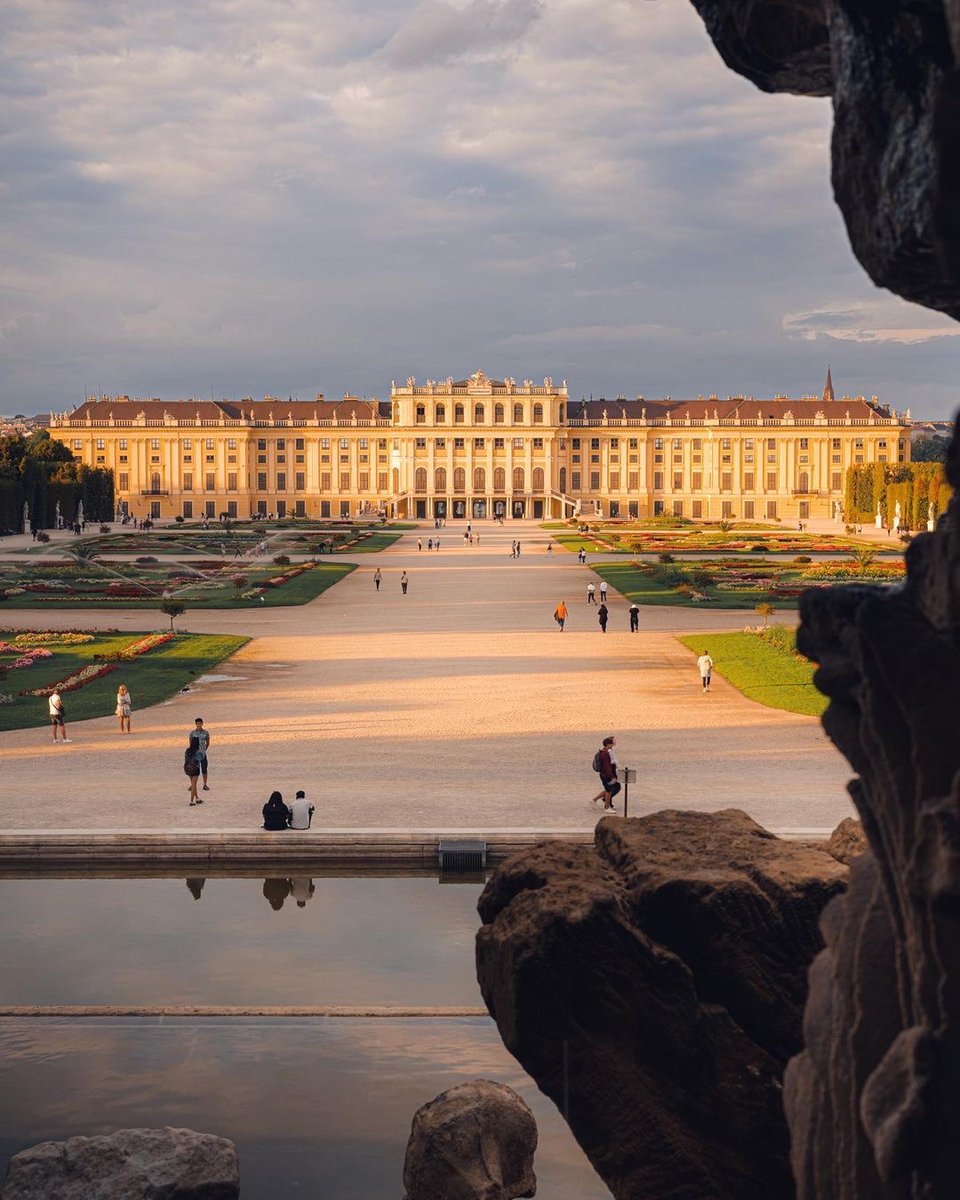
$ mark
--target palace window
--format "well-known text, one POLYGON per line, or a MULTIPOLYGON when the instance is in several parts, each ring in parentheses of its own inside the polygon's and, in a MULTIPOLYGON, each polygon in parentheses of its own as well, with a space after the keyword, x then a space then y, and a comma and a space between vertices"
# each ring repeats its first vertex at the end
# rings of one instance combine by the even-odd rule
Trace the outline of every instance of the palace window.
POLYGON ((766 508, 766 513, 767 519, 777 519, 778 514, 777 509, 777 501, 767 501, 766 508))
POLYGON ((446 409, 444 404, 437 404, 435 408, 435 424, 441 424, 445 423, 446 417, 446 409))
POLYGON ((639 473, 636 471, 630 471, 628 475, 628 490, 634 491, 638 489, 639 485, 639 473))
POLYGON ((505 492, 506 477, 504 467, 495 467, 493 475, 494 491, 500 493, 505 492))
POLYGON ((350 472, 340 472, 340 486, 339 488, 340 492, 346 492, 350 490, 351 485, 350 472))
POLYGON ((630 450, 634 450, 638 449, 638 438, 630 438, 629 441, 628 446, 630 450))
POLYGON ((129 490, 129 475, 125 472, 121 472, 119 475, 119 490, 124 492, 129 490))
POLYGON ((843 489, 842 476, 842 472, 833 472, 831 475, 831 491, 839 492, 843 489))
POLYGON ((206 438, 205 441, 205 450, 214 450, 214 438, 206 438))
POLYGON ((305 488, 305 472, 295 472, 295 491, 303 491, 305 488))
POLYGON ((238 484, 238 476, 236 472, 229 472, 227 475, 227 491, 236 491, 238 484))
POLYGON ((515 403, 513 409, 513 419, 514 423, 522 423, 524 418, 523 407, 522 403, 515 403))
POLYGON ((282 492, 286 490, 286 472, 278 472, 276 478, 276 489, 278 492, 282 492))
POLYGON ((542 468, 538 467, 533 469, 532 478, 532 491, 536 493, 542 493, 544 490, 544 472, 542 468))
POLYGON ((769 491, 773 491, 777 490, 777 476, 775 472, 768 472, 766 478, 766 489, 769 491))
POLYGON ((749 450, 754 450, 754 438, 746 438, 743 443, 744 449, 749 450))
POLYGON ((494 439, 494 449, 502 451, 505 447, 505 439, 501 437, 494 439))
POLYGON ((257 442, 257 449, 260 451, 266 451, 267 447, 266 439, 260 437, 257 442))
POLYGON ((387 492, 388 488, 388 472, 379 472, 377 477, 378 481, 378 490, 381 494, 387 492))
POLYGON ((266 472, 261 472, 257 474, 257 491, 266 491, 267 487, 267 476, 266 472))
POLYGON ((364 451, 368 450, 369 446, 369 442, 367 438, 363 437, 359 439, 359 449, 364 451))
POLYGON ((77 438, 73 440, 73 446, 74 450, 82 450, 82 439, 77 438))
POLYGON ((692 474, 691 490, 695 491, 702 491, 702 472, 694 471, 692 474))
POLYGON ((578 436, 571 439, 571 445, 573 450, 581 450, 581 440, 578 436))
POLYGON ((543 424, 544 414, 543 406, 541 403, 537 403, 533 406, 532 415, 532 420, 534 424, 543 424))
POLYGON ((321 438, 320 442, 320 446, 322 450, 330 450, 330 438, 321 438))
MULTIPOLYGON (((435 438, 435 449, 439 451, 445 450, 446 440, 445 438, 435 438)), ((381 461, 386 461, 386 457, 382 457, 381 461)))
MULTIPOLYGON (((612 471, 609 476, 609 487, 611 491, 619 491, 620 487, 620 475, 619 471, 612 471)), ((534 490, 537 490, 535 486, 534 490)))
POLYGON ((465 409, 463 403, 456 403, 454 411, 454 423, 464 423, 465 417, 465 409))
POLYGON ((341 437, 339 440, 339 445, 341 450, 348 450, 350 444, 349 439, 345 437, 341 437))
POLYGON ((484 422, 485 412, 483 403, 476 403, 474 409, 474 424, 480 424, 484 422))
POLYGON ((682 453, 680 454, 673 454, 673 463, 683 463, 683 457, 682 453))
POLYGON ((722 463, 728 464, 732 462, 731 461, 732 456, 729 454, 723 454, 722 457, 722 463))
POLYGON ((98 438, 96 441, 96 449, 101 451, 105 449, 105 440, 102 438, 98 438))
POLYGON ((721 472, 721 491, 732 491, 732 473, 728 472, 721 472))
POLYGON ((257 458, 257 462, 261 464, 265 464, 267 460, 266 454, 258 454, 257 458))
POLYGON ((767 438, 767 450, 774 450, 776 447, 776 440, 773 438, 767 438))
POLYGON ((217 460, 215 455, 206 455, 204 460, 208 463, 213 463, 217 460))
POLYGON ((683 489, 683 476, 682 472, 673 472, 673 490, 677 491, 683 489))
POLYGON ((322 491, 331 491, 331 472, 322 472, 320 478, 321 483, 320 484, 322 491))
POLYGON ((120 454, 119 459, 120 463, 124 463, 128 462, 128 455, 124 454, 120 454))
POLYGON ((513 440, 513 445, 514 449, 522 450, 524 447, 524 439, 521 437, 515 437, 513 440))
POLYGON ((653 513, 655 517, 662 516, 664 515, 664 500, 654 500, 653 513))
POLYGON ((566 492, 567 468, 562 466, 559 470, 559 489, 561 493, 566 492))
POLYGON ((424 424, 426 419, 425 414, 425 406, 422 404, 417 404, 415 418, 417 424, 424 424))
POLYGON ((544 446, 544 439, 541 437, 536 437, 532 439, 532 445, 534 450, 543 450, 544 446))
POLYGON ((743 515, 745 520, 753 520, 755 513, 755 502, 751 500, 749 501, 744 501, 743 508, 743 515))
POLYGON ((755 476, 753 472, 746 472, 743 478, 744 480, 743 485, 744 491, 751 492, 755 489, 755 476))
POLYGON ((596 464, 600 463, 600 453, 592 453, 590 457, 590 462, 596 464))
POLYGON ((721 508, 721 517, 724 519, 729 519, 733 517, 732 502, 728 500, 726 501, 722 501, 721 508))
MULTIPOLYGON (((304 438, 295 438, 295 451, 303 451, 305 448, 305 442, 304 438)), ((231 438, 230 441, 234 441, 231 438)))
POLYGON ((721 449, 726 451, 731 449, 731 438, 722 438, 721 441, 721 449))
POLYGON ((591 447, 590 447, 592 451, 598 451, 600 448, 600 438, 591 438, 591 447))
POLYGON ((805 451, 809 449, 809 439, 805 437, 800 439, 799 447, 801 451, 805 451))
POLYGON ((159 438, 151 438, 151 450, 160 450, 160 442, 159 438))
POLYGON ((654 483, 653 481, 654 490, 663 490, 663 471, 655 471, 654 474, 654 483))
POLYGON ((672 505, 674 517, 683 517, 683 500, 674 500, 672 505))
POLYGON ((524 469, 521 467, 514 467, 512 475, 512 487, 514 493, 519 493, 524 491, 525 479, 524 469))
POLYGON ((359 474, 359 490, 362 492, 367 492, 370 490, 369 485, 369 472, 365 471, 361 471, 359 474))
POLYGON ((835 436, 832 440, 832 450, 841 450, 842 446, 841 438, 835 436))
POLYGON ((119 449, 122 451, 126 451, 128 448, 128 440, 125 438, 121 438, 119 441, 119 449))
POLYGON ((581 488, 581 473, 578 471, 571 471, 571 490, 574 492, 579 492, 581 488))
POLYGON ((600 472, 594 472, 592 471, 590 475, 590 490, 597 491, 600 489, 600 472))
POLYGON ((415 439, 415 448, 418 450, 426 450, 426 438, 419 437, 415 439))
POLYGON ((654 440, 654 450, 663 450, 664 446, 664 441, 662 437, 656 437, 654 440))
POLYGON ((465 450, 465 439, 462 437, 458 437, 454 439, 454 450, 465 450))
POLYGON ((499 402, 495 404, 494 411, 494 423, 504 423, 504 405, 499 402))
POLYGON ((183 475, 183 490, 188 491, 193 491, 193 476, 192 472, 185 472, 183 475))
POLYGON ((694 500, 692 503, 692 517, 696 519, 702 518, 703 503, 699 500, 694 500))
POLYGON ((465 491, 465 485, 466 477, 464 467, 456 467, 454 470, 453 480, 454 484, 454 492, 463 494, 465 491))
POLYGON ((438 493, 445 493, 447 488, 447 475, 446 468, 438 466, 435 470, 435 475, 434 490, 438 493))
POLYGON ((473 439, 473 444, 474 450, 485 450, 485 439, 481 437, 473 439))
POLYGON ((216 480, 215 473, 211 472, 205 473, 205 490, 209 492, 216 490, 216 480))
POLYGON ((485 491, 485 472, 483 467, 475 467, 473 474, 473 489, 475 493, 480 493, 485 491))

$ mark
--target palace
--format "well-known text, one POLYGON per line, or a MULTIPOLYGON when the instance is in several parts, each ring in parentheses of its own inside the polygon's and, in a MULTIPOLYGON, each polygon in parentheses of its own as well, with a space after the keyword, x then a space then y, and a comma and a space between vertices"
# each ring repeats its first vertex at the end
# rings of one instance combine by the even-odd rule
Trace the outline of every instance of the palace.
POLYGON ((392 517, 568 517, 577 515, 634 518, 668 515, 699 519, 796 520, 837 515, 842 504, 845 470, 868 462, 909 462, 911 418, 863 397, 835 399, 830 373, 821 397, 756 399, 750 397, 570 401, 565 383, 495 380, 478 371, 467 379, 392 384, 389 402, 346 396, 338 402, 276 399, 234 401, 91 399, 69 413, 51 414, 49 432, 85 464, 113 469, 118 505, 133 516, 158 518, 268 515, 337 519, 380 512, 392 517))

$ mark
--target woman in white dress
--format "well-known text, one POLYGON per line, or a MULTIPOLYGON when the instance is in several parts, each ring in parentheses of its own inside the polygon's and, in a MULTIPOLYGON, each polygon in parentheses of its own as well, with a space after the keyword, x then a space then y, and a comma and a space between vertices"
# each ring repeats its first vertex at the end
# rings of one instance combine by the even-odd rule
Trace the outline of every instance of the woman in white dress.
POLYGON ((121 684, 118 688, 116 710, 120 732, 129 734, 131 730, 130 726, 131 720, 132 702, 130 694, 125 685, 121 684))

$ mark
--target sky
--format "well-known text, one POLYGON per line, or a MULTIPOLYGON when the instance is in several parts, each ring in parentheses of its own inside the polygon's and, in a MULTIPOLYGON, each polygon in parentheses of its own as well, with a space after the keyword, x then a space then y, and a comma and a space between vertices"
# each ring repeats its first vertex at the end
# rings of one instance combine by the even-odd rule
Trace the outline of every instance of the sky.
POLYGON ((573 397, 819 394, 829 362, 837 393, 873 395, 916 416, 949 417, 960 400, 956 369, 959 325, 875 288, 852 256, 829 186, 830 101, 763 94, 724 67, 687 0, 69 0, 6 0, 0 32, 4 122, 0 173, 0 413, 66 411, 96 392, 171 399, 197 397, 389 395, 391 381, 462 378, 480 368, 493 377, 566 380, 573 397))

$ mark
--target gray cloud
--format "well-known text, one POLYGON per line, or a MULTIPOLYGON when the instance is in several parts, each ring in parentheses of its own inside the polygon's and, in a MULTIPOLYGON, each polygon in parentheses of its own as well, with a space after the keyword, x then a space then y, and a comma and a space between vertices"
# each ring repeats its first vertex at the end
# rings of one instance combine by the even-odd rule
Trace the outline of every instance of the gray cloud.
POLYGON ((0 410, 57 407, 81 397, 84 384, 133 394, 386 393, 391 378, 460 375, 481 365, 495 375, 566 377, 578 393, 804 392, 819 388, 828 353, 838 384, 932 413, 952 406, 955 390, 944 342, 891 335, 940 327, 918 309, 883 309, 849 250, 828 184, 829 105, 758 92, 723 68, 688 4, 630 5, 614 0, 457 0, 371 0, 346 7, 331 0, 149 0, 13 1, 0 51, 6 122, 0 208, 0 334, 3 350, 0 410))

